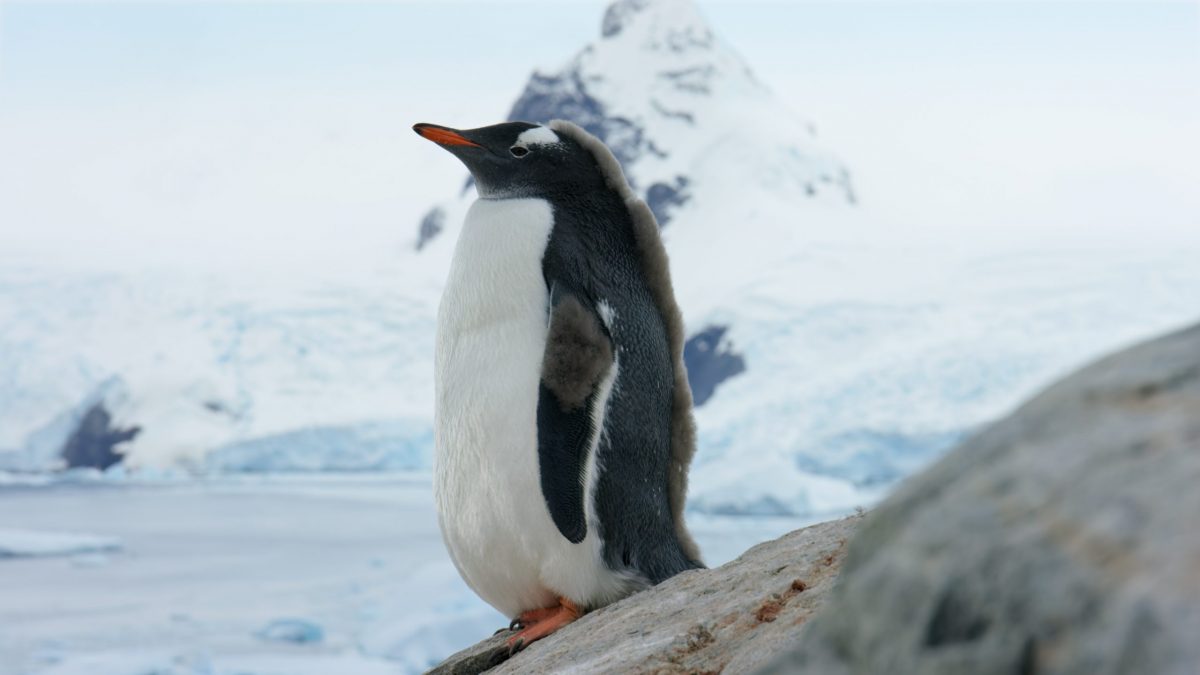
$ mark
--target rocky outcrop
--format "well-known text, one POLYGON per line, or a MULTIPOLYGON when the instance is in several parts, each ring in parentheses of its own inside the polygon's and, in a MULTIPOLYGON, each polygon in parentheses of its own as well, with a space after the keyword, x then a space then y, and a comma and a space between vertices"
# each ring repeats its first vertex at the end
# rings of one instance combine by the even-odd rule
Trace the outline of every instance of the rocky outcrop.
POLYGON ((117 446, 136 437, 141 431, 140 427, 119 428, 113 425, 111 415, 102 403, 96 403, 86 411, 75 430, 64 444, 61 454, 67 468, 78 468, 83 467, 104 470, 121 461, 123 456, 116 451, 117 446))
MULTIPOLYGON (((490 671, 495 673, 604 672, 643 673, 961 673, 1019 675, 1118 673, 1200 673, 1200 363, 1200 325, 1111 356, 1054 385, 1008 417, 971 438, 935 466, 909 481, 865 519, 852 518, 814 526, 758 546, 722 568, 689 572, 587 616, 490 671)), ((505 633, 447 660, 435 673, 479 672, 503 655, 505 633)))
POLYGON ((717 387, 728 379, 744 372, 746 368, 744 357, 733 349, 732 345, 725 337, 729 327, 721 325, 710 325, 688 338, 684 347, 683 356, 688 374, 688 379, 696 406, 702 406, 714 394, 717 387))
MULTIPOLYGON (((589 614, 489 671, 497 674, 520 673, 525 674, 570 672, 585 673, 686 673, 747 672, 765 664, 794 644, 794 635, 824 603, 839 568, 847 541, 859 522, 858 516, 806 528, 757 546, 721 568, 685 572, 653 588, 589 614)), ((508 635, 506 631, 448 659, 432 673, 443 675, 477 673, 504 659, 508 635)))
POLYGON ((801 634, 799 647, 764 672, 978 674, 1198 673, 1200 668, 1200 332, 1198 326, 1111 356, 1056 384, 1012 414, 971 439, 931 469, 905 484, 867 519, 850 547, 839 584, 824 613, 801 634))

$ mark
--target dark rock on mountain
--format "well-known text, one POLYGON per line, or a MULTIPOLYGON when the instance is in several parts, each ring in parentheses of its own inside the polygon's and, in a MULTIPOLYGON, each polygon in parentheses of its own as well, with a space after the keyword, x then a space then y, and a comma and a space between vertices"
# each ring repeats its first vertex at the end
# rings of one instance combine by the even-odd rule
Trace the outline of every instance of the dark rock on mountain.
POLYGON ((728 330, 727 326, 713 325, 690 337, 685 343, 683 354, 695 405, 701 406, 713 395, 717 386, 726 380, 745 371, 746 367, 744 358, 733 350, 732 345, 722 339, 728 330))
POLYGON ((445 211, 440 207, 433 207, 422 219, 419 228, 417 241, 415 247, 419 252, 428 243, 436 237, 444 229, 445 223, 445 211))
POLYGON ((141 431, 140 427, 120 428, 113 427, 111 415, 102 403, 97 403, 87 410, 74 431, 64 444, 61 455, 68 468, 86 467, 104 470, 120 462, 123 457, 114 450, 116 445, 134 438, 141 431))
POLYGON ((648 188, 646 194, 646 202, 655 216, 660 228, 665 227, 670 220, 674 209, 684 204, 691 198, 687 190, 690 180, 685 176, 676 176, 674 183, 656 182, 648 188))

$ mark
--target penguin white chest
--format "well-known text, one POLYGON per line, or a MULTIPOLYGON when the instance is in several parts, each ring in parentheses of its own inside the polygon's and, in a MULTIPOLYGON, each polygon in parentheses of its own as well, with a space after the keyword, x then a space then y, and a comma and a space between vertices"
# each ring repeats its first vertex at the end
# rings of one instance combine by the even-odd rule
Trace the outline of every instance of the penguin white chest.
POLYGON ((542 261, 554 221, 550 204, 540 199, 480 200, 471 206, 457 244, 439 310, 436 349, 435 493, 443 539, 462 577, 486 601, 511 618, 528 609, 553 605, 559 595, 585 605, 625 584, 600 563, 600 543, 593 527, 584 541, 573 545, 555 527, 541 492, 537 443, 537 400, 547 332, 549 294, 542 274, 542 261))

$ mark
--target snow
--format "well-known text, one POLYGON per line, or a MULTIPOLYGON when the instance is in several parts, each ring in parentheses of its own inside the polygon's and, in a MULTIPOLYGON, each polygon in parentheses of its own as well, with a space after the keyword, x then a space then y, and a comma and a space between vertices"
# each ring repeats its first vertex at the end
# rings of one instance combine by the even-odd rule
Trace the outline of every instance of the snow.
POLYGON ((35 557, 58 556, 120 550, 121 546, 120 540, 110 537, 97 535, 0 528, 0 558, 35 557))

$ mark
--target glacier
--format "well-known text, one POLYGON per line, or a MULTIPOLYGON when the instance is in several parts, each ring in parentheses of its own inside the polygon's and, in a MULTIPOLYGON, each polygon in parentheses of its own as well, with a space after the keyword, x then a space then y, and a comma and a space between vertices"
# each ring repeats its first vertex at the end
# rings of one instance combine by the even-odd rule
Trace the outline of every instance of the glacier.
MULTIPOLYGON (((817 139, 813 123, 788 110, 686 0, 624 1, 609 6, 597 37, 556 71, 534 73, 507 113, 510 118, 570 117, 612 144, 635 188, 659 212, 686 326, 700 432, 688 506, 694 513, 804 516, 868 505, 892 485, 1044 383, 1095 355, 1192 319, 1200 283, 1195 247, 1159 241, 1121 242, 1081 238, 1009 241, 962 232, 894 228, 855 193, 848 167, 817 139)), ((396 253, 380 268, 296 272, 121 269, 96 274, 27 265, 0 269, 0 471, 32 473, 62 470, 68 457, 120 458, 110 475, 214 475, 251 472, 428 470, 432 455, 432 350, 437 300, 464 211, 474 196, 469 182, 453 186, 411 230, 379 245, 396 253)))

